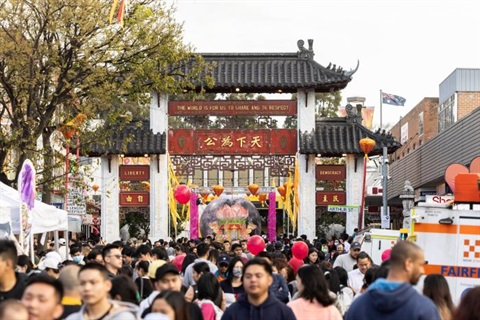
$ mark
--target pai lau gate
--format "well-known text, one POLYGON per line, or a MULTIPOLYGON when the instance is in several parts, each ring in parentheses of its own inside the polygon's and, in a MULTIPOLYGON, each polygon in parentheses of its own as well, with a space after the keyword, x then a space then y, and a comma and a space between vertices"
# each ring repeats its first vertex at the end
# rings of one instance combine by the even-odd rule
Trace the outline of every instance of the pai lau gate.
MULTIPOLYGON (((362 190, 364 155, 358 143, 360 139, 368 137, 377 143, 369 155, 381 155, 384 145, 390 154, 401 145, 388 134, 372 131, 362 126, 361 107, 346 105, 347 117, 316 119, 315 93, 340 91, 347 86, 356 70, 347 71, 330 63, 326 68, 314 60, 313 40, 308 41, 308 49, 300 39, 297 53, 245 53, 201 54, 207 63, 213 66, 211 74, 215 82, 211 88, 205 88, 202 83, 197 83, 197 91, 203 90, 207 93, 279 93, 296 94, 297 101, 282 100, 252 101, 169 101, 168 95, 160 92, 151 92, 150 117, 140 128, 128 128, 114 134, 107 146, 99 144, 91 146, 87 152, 90 157, 101 157, 102 184, 100 188, 107 196, 101 196, 101 235, 109 242, 119 239, 119 212, 131 206, 149 216, 150 239, 169 238, 169 169, 173 166, 175 174, 189 177, 200 187, 212 187, 208 182, 208 173, 214 169, 223 179, 232 179, 232 192, 237 187, 245 188, 247 183, 238 184, 238 179, 241 171, 248 172, 248 183, 256 182, 254 172, 263 171, 260 187, 269 190, 271 178, 276 178, 278 183, 284 182, 297 163, 299 205, 297 213, 297 234, 305 234, 310 240, 316 237, 316 207, 317 195, 315 174, 317 157, 346 157, 346 193, 343 199, 345 205, 358 207, 361 202, 362 190), (260 121, 272 121, 274 116, 296 117, 296 128, 284 129, 222 128, 169 129, 169 116, 221 116, 236 117, 240 121, 243 116, 256 118, 260 121), (125 182, 141 188, 126 190, 123 186, 120 177, 121 170, 123 179, 126 171, 139 173, 144 177, 125 182), (133 164, 124 162, 131 157, 137 167, 143 158, 149 160, 139 168, 127 168, 133 164)), ((359 222, 359 211, 346 214, 346 232, 352 232, 359 222)), ((184 66, 186 72, 190 66, 184 66)))

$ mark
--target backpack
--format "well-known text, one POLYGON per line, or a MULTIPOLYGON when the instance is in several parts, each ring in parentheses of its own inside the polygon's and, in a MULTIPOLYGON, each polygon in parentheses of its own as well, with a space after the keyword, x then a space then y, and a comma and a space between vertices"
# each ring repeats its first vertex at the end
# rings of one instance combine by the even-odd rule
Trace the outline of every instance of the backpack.
POLYGON ((215 313, 215 320, 221 320, 221 319, 223 315, 223 312, 216 304, 209 300, 195 300, 196 303, 202 311, 202 315, 203 313, 202 305, 208 305, 212 306, 215 313))

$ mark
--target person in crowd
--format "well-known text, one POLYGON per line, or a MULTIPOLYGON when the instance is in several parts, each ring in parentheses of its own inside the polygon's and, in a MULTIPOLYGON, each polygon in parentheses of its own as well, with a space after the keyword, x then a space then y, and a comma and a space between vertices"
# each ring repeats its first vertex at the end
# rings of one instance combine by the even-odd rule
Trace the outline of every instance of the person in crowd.
POLYGON ((21 299, 22 304, 27 308, 28 314, 28 320, 53 320, 59 318, 63 312, 63 307, 61 303, 63 296, 63 287, 59 280, 53 278, 46 275, 33 275, 28 281, 24 292, 21 299))
POLYGON ((80 247, 75 245, 75 246, 70 247, 70 257, 73 259, 71 260, 77 264, 84 264, 82 252, 80 247))
POLYGON ((287 265, 286 269, 287 273, 287 279, 286 277, 287 284, 289 291, 290 297, 293 298, 294 296, 298 291, 296 279, 296 275, 294 270, 293 267, 288 264, 287 265))
POLYGON ((152 251, 152 258, 154 261, 157 260, 169 261, 168 253, 165 247, 161 246, 160 247, 154 248, 152 251))
MULTIPOLYGON (((440 314, 441 320, 452 320, 455 313, 455 308, 453 302, 448 284, 444 276, 440 274, 431 274, 425 277, 423 287, 423 294, 427 297, 431 299, 437 307, 440 314)), ((480 312, 479 315, 480 318, 480 312)))
POLYGON ((339 266, 343 268, 348 272, 352 271, 357 262, 357 257, 360 252, 361 248, 361 244, 358 242, 353 242, 350 247, 349 254, 343 254, 338 256, 333 264, 333 268, 339 266))
POLYGON ((190 309, 189 305, 185 300, 183 296, 180 292, 176 291, 166 290, 156 296, 152 303, 149 313, 156 314, 162 314, 167 316, 171 320, 191 320, 190 315, 190 309))
POLYGON ((226 253, 224 254, 229 255, 231 251, 231 244, 229 240, 224 240, 223 245, 223 253, 226 253))
POLYGON ((106 270, 108 271, 108 275, 110 279, 112 279, 119 274, 119 270, 121 270, 123 263, 122 255, 120 247, 114 244, 109 244, 104 247, 102 251, 102 256, 106 270))
MULTIPOLYGON (((210 249, 209 254, 207 259, 214 264, 217 265, 217 262, 220 255, 220 251, 216 249, 210 249)), ((216 243, 218 242, 214 242, 212 243, 216 243)))
POLYGON ((174 250, 175 256, 173 260, 172 259, 172 264, 174 264, 181 273, 182 271, 182 265, 184 260, 186 256, 186 250, 183 245, 176 245, 175 247, 174 245, 174 250))
POLYGON ((241 257, 237 256, 231 259, 227 271, 227 278, 220 282, 220 286, 225 295, 226 307, 228 307, 236 301, 238 300, 239 296, 245 293, 242 280, 243 271, 244 263, 241 257))
MULTIPOLYGON (((59 273, 60 271, 59 266, 61 263, 56 259, 52 257, 47 257, 41 261, 40 262, 38 266, 38 269, 42 271, 46 274, 56 279, 59 277, 59 273)), ((69 263, 67 262, 71 260, 66 260, 65 263, 69 263)))
POLYGON ((320 263, 318 252, 314 247, 310 247, 308 253, 307 257, 304 259, 304 263, 307 264, 313 264, 318 266, 320 263))
POLYGON ((219 282, 225 280, 227 277, 227 272, 230 261, 230 257, 227 255, 221 255, 217 260, 217 267, 218 269, 216 273, 215 274, 216 277, 219 282))
POLYGON ((242 257, 241 258, 245 264, 248 260, 246 256, 243 252, 242 247, 242 245, 238 243, 234 243, 233 245, 232 243, 232 251, 234 256, 242 257))
POLYGON ((372 265, 365 273, 364 279, 363 280, 363 284, 361 288, 359 294, 358 292, 357 296, 362 293, 366 291, 371 284, 377 279, 376 275, 379 269, 380 268, 376 265, 372 265))
POLYGON ((480 313, 480 285, 469 289, 462 297, 459 305, 456 310, 455 315, 453 319, 458 320, 478 320, 480 313))
POLYGON ((223 293, 216 278, 212 273, 209 272, 202 275, 197 282, 198 286, 198 291, 197 298, 194 302, 200 307, 204 320, 214 320, 221 317, 223 314, 223 310, 225 310, 225 306, 224 299, 222 299, 223 293))
POLYGON ((23 305, 20 301, 12 299, 8 299, 0 303, 0 320, 24 320, 28 319, 29 316, 27 308, 23 305))
MULTIPOLYGON (((200 243, 197 247, 197 252, 198 258, 193 262, 196 263, 201 262, 205 262, 209 265, 210 271, 210 272, 215 273, 218 269, 215 264, 208 260, 208 256, 210 249, 209 245, 206 243, 200 243)), ((193 263, 186 268, 183 280, 183 285, 187 287, 188 287, 194 284, 193 278, 192 275, 193 263)))
POLYGON ((139 261, 136 266, 136 269, 138 277, 136 278, 134 282, 137 288, 137 290, 141 299, 142 300, 147 298, 153 291, 153 287, 149 277, 148 276, 148 272, 150 265, 151 264, 147 261, 139 261))
POLYGON ((424 272, 424 267, 425 261, 423 252, 418 246, 411 242, 407 241, 401 241, 396 243, 392 249, 390 260, 390 268, 387 279, 378 279, 359 297, 353 301, 346 316, 346 320, 361 320, 366 319, 371 320, 382 319, 423 319, 440 320, 439 312, 433 302, 429 299, 419 294, 412 286, 416 284, 424 272))
POLYGON ((239 297, 238 301, 234 303, 225 310, 222 320, 242 320, 246 319, 253 320, 273 319, 280 320, 291 320, 296 319, 292 310, 268 292, 273 280, 273 272, 272 267, 266 259, 254 258, 246 263, 244 267, 243 282, 246 294, 239 297))
POLYGON ((193 264, 192 273, 192 279, 193 277, 194 284, 190 286, 185 294, 185 298, 187 302, 192 302, 197 299, 198 293, 198 287, 197 283, 201 276, 205 274, 210 272, 209 265, 205 262, 197 262, 193 264))
POLYGON ((188 266, 194 262, 197 258, 196 254, 190 253, 188 255, 187 253, 182 263, 182 267, 181 274, 184 275, 185 275, 185 272, 188 266))
POLYGON ((125 275, 120 275, 111 280, 112 282, 112 287, 109 294, 112 300, 127 302, 136 305, 138 305, 140 299, 135 284, 132 279, 132 278, 125 275))
POLYGON ((339 243, 336 247, 336 251, 338 254, 339 255, 344 254, 346 253, 345 248, 343 243, 339 243))
MULTIPOLYGON (((270 287, 270 291, 276 298, 285 303, 288 303, 289 299, 289 292, 288 287, 286 281, 280 274, 276 273, 272 266, 273 273, 272 276, 273 280, 272 284, 270 287)), ((257 256, 257 258, 261 258, 266 260, 271 266, 272 264, 273 266, 271 257, 269 253, 267 252, 260 252, 257 256)))
POLYGON ((330 294, 326 280, 320 268, 314 265, 306 264, 299 268, 297 275, 298 298, 288 303, 288 305, 293 311, 297 319, 308 319, 343 320, 342 316, 339 311, 334 305, 335 300, 330 294))
POLYGON ((104 264, 102 254, 102 252, 98 250, 94 249, 92 250, 91 250, 86 259, 86 263, 90 263, 95 262, 99 264, 104 264))
POLYGON ((62 283, 64 294, 61 302, 63 306, 63 313, 60 319, 64 319, 71 314, 79 311, 82 305, 80 292, 79 289, 80 287, 78 277, 80 266, 76 265, 69 265, 61 269, 58 280, 62 283))
POLYGON ((149 261, 149 262, 153 261, 152 254, 152 248, 144 244, 141 244, 136 250, 134 254, 134 256, 138 257, 138 260, 141 261, 149 261))
POLYGON ((122 253, 122 264, 123 262, 122 270, 123 274, 127 274, 130 270, 133 274, 134 260, 134 256, 135 252, 133 248, 128 246, 127 246, 123 248, 122 253))
POLYGON ((364 283, 364 278, 367 271, 371 267, 373 263, 371 258, 367 253, 362 251, 357 256, 356 260, 357 268, 349 272, 348 273, 348 283, 349 287, 353 289, 356 294, 360 292, 364 283))
MULTIPOLYGON (((105 320, 136 320, 137 306, 125 302, 110 300, 109 293, 112 287, 112 283, 109 272, 104 266, 96 263, 89 263, 81 267, 79 273, 80 293, 83 303, 79 312, 71 314, 67 319, 68 320, 100 319, 105 320)), ((117 259, 121 261, 121 256, 117 259)))
POLYGON ((22 295, 25 288, 25 282, 19 273, 14 270, 16 270, 17 256, 17 250, 14 242, 10 240, 0 240, 0 302, 7 299, 20 299, 22 295))
MULTIPOLYGON (((152 302, 159 293, 163 293, 165 291, 174 291, 178 292, 182 294, 182 298, 184 299, 183 294, 186 290, 186 288, 182 286, 181 278, 177 268, 171 263, 167 263, 157 268, 154 285, 155 290, 152 293, 148 298, 141 302, 140 307, 139 313, 138 315, 143 318, 147 314, 151 311, 152 302)), ((189 314, 190 320, 196 320, 203 319, 202 314, 199 307, 192 303, 187 303, 189 310, 189 314)))
POLYGON ((17 257, 17 263, 16 270, 17 272, 25 274, 27 278, 34 270, 33 269, 34 267, 32 262, 30 258, 26 255, 21 255, 17 257))
POLYGON ((340 285, 340 289, 337 295, 337 302, 336 304, 342 316, 344 316, 348 310, 353 301, 355 294, 352 289, 348 285, 348 274, 344 268, 340 267, 335 267, 334 269, 338 275, 340 285))
POLYGON ((288 279, 288 272, 287 268, 288 266, 288 262, 285 260, 287 259, 279 258, 273 258, 272 263, 272 267, 274 271, 274 273, 278 273, 279 274, 284 278, 287 285, 288 287, 287 277, 288 279))

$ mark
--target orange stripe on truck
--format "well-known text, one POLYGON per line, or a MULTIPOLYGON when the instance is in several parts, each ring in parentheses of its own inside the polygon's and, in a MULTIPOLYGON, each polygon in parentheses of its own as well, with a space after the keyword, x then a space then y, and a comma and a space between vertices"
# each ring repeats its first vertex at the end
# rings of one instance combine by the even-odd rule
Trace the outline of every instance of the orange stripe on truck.
MULTIPOLYGON (((457 232, 458 225, 447 225, 427 223, 419 223, 415 225, 415 232, 430 233, 456 234, 457 232)), ((478 235, 480 234, 480 225, 476 226, 477 225, 460 225, 459 234, 478 235)))

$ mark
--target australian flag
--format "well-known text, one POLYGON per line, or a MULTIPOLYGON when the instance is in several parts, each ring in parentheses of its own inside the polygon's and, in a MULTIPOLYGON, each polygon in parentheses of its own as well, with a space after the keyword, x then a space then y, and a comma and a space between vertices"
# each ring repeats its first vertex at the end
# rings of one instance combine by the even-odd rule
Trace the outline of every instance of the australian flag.
POLYGON ((382 99, 383 103, 398 106, 404 106, 406 99, 400 96, 395 95, 391 94, 383 93, 382 91, 382 99))

